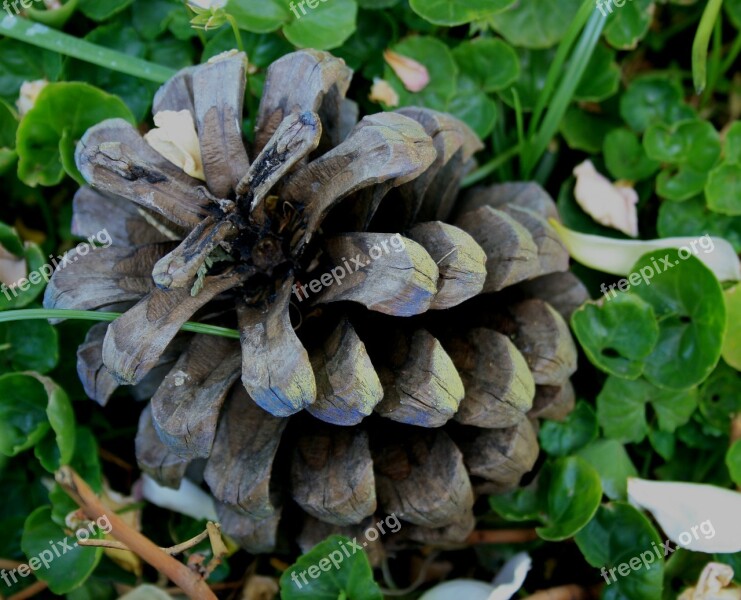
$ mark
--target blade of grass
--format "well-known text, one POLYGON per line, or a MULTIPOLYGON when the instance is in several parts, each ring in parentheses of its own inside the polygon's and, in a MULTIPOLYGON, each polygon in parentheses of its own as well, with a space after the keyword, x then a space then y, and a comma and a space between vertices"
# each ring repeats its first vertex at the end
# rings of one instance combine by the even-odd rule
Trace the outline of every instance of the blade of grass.
POLYGON ((693 82, 697 94, 700 95, 705 88, 707 81, 707 60, 709 44, 722 4, 722 0, 709 0, 703 12, 695 37, 692 48, 692 60, 693 82))
POLYGON ((0 19, 0 34, 38 47, 65 55, 115 71, 158 83, 163 83, 172 77, 176 72, 172 69, 143 60, 111 49, 106 48, 55 30, 42 24, 33 22, 23 18, 11 16, 7 16, 0 19))
POLYGON ((504 152, 499 154, 490 161, 466 177, 463 181, 461 185, 462 188, 468 187, 482 180, 502 165, 517 155, 521 151, 521 146, 517 145, 504 152))
POLYGON ((534 108, 528 131, 530 137, 534 136, 544 110, 550 100, 558 80, 562 74, 562 70, 571 49, 592 13, 596 9, 591 0, 585 1, 570 24, 558 47, 557 51, 547 75, 543 89, 539 95, 534 108))
MULTIPOLYGON (((0 323, 23 320, 46 319, 65 319, 99 321, 113 321, 123 313, 56 309, 23 309, 0 312, 0 323)), ((218 326, 193 322, 186 322, 180 330, 196 333, 200 333, 230 338, 239 339, 240 333, 236 330, 218 326)))
POLYGON ((523 178, 528 179, 537 163, 545 151, 550 141, 556 133, 570 102, 592 56, 594 49, 599 41, 606 19, 599 11, 595 10, 591 14, 575 48, 564 75, 549 105, 541 126, 529 145, 528 151, 523 157, 523 178))

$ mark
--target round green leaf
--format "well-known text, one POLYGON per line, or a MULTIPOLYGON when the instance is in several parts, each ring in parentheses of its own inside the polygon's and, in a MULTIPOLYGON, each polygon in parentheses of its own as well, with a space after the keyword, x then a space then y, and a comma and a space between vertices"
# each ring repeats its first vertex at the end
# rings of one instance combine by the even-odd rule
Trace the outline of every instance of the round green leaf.
POLYGON ((526 488, 520 488, 504 494, 500 494, 489 496, 489 504, 492 509, 506 520, 520 522, 538 520, 541 515, 540 498, 536 490, 531 487, 526 488))
POLYGON ((485 138, 493 129, 497 119, 498 113, 497 105, 466 76, 459 76, 458 81, 457 93, 452 99, 448 107, 448 111, 463 121, 476 132, 479 138, 485 138))
POLYGON ((571 323, 575 334, 591 362, 600 369, 607 373, 635 380, 643 371, 645 361, 657 342, 659 330, 653 310, 650 305, 634 295, 619 294, 613 298, 609 294, 599 303, 586 303, 573 313, 571 323))
POLYGON ((484 92, 492 92, 500 90, 512 84, 518 79, 520 72, 520 67, 517 54, 513 48, 501 39, 485 38, 478 38, 462 43, 453 50, 453 55, 462 75, 469 76, 484 92))
POLYGON ((705 189, 708 207, 714 211, 726 215, 737 216, 741 215, 741 164, 733 164, 725 163, 710 172, 705 189))
POLYGON ((554 51, 550 49, 546 50, 530 50, 523 48, 516 48, 517 53, 520 64, 520 78, 510 87, 498 93, 501 100, 510 107, 514 108, 512 89, 516 90, 523 110, 532 112, 540 94, 544 88, 550 66, 554 56, 554 51))
MULTIPOLYGON (((286 2, 279 0, 229 0, 225 8, 226 12, 233 16, 240 29, 257 33, 267 33, 276 30, 293 17, 286 2)), ((305 18, 297 6, 297 11, 300 18, 305 18)), ((307 14, 312 10, 317 10, 309 8, 307 14)), ((312 0, 318 3, 320 0, 312 0)))
POLYGON ((604 30, 605 39, 614 47, 621 50, 630 50, 636 48, 640 40, 647 34, 655 7, 653 0, 631 0, 620 9, 614 10, 612 14, 608 16, 608 20, 604 30))
POLYGON ((550 48, 559 42, 562 38, 582 4, 582 0, 519 0, 508 9, 492 15, 488 20, 491 26, 511 44, 518 47, 533 49, 550 48))
POLYGON ((653 351, 647 360, 644 372, 646 378, 660 387, 671 389, 689 388, 702 382, 712 371, 719 360, 726 318, 724 301, 721 287, 711 270, 692 254, 681 259, 678 250, 668 249, 655 251, 644 255, 632 269, 631 273, 653 273, 650 285, 639 285, 631 287, 630 291, 652 305, 659 322, 659 339, 653 351))
POLYGON ((724 291, 724 297, 727 315, 727 324, 721 353, 724 361, 737 370, 741 372, 741 283, 724 291))
POLYGON ((598 102, 610 97, 618 91, 621 71, 615 60, 616 52, 602 45, 597 45, 594 50, 574 95, 574 100, 598 102))
POLYGON ((732 244, 736 252, 741 252, 741 217, 729 217, 710 211, 702 197, 699 196, 680 203, 674 202, 664 202, 660 204, 657 228, 660 238, 672 237, 695 236, 701 231, 709 235, 723 238, 732 244))
POLYGON ((669 166, 662 170, 657 178, 656 185, 657 194, 669 200, 680 202, 687 200, 701 193, 705 186, 709 175, 703 171, 698 171, 687 165, 680 166, 669 166))
POLYGON ((615 440, 600 439, 579 450, 577 455, 589 463, 600 475, 603 490, 608 497, 613 500, 620 499, 624 500, 627 496, 627 478, 632 477, 637 477, 638 473, 623 445, 615 440))
POLYGON ((607 115, 589 112, 572 105, 568 108, 560 125, 560 130, 569 147, 576 150, 582 150, 589 153, 599 153, 603 147, 603 142, 613 129, 614 130, 620 123, 607 115))
POLYGON ((587 445, 597 437, 598 431, 596 416, 590 405, 583 401, 579 401, 574 409, 563 422, 545 420, 542 424, 538 435, 542 449, 552 456, 565 456, 587 445))
POLYGON ((658 171, 660 167, 660 162, 649 158, 646 153, 637 135, 626 128, 617 128, 610 131, 604 139, 603 147, 605 163, 610 173, 614 178, 635 181, 646 179, 658 171))
POLYGON ((618 594, 615 598, 629 598, 633 600, 655 600, 660 597, 663 584, 664 561, 661 537, 648 519, 631 505, 621 502, 615 502, 599 507, 594 519, 575 536, 576 543, 589 564, 596 568, 605 569, 601 574, 618 594), (630 569, 628 576, 621 576, 616 570, 621 564, 628 563, 632 557, 644 557, 638 569, 630 569))
POLYGON ((635 132, 641 133, 654 123, 670 123, 694 117, 692 109, 683 103, 683 95, 681 87, 664 76, 654 75, 647 75, 635 79, 620 98, 620 115, 635 132))
POLYGON ((80 0, 80 9, 87 17, 97 21, 104 21, 124 10, 135 0, 80 0))
POLYGON ((715 166, 721 154, 720 136, 710 122, 695 119, 676 123, 669 125, 662 123, 655 123, 647 130, 644 139, 644 147, 649 158, 663 162, 686 165, 698 172, 707 172, 715 166))
POLYGON ((0 347, 4 349, 0 355, 0 373, 11 371, 33 370, 42 373, 46 373, 55 367, 59 359, 59 344, 56 330, 45 320, 33 320, 24 322, 20 321, 9 322, 0 324, 0 347))
POLYGON ((307 0, 305 14, 297 9, 294 13, 300 15, 283 28, 283 32, 288 40, 296 46, 303 48, 312 48, 326 50, 340 46, 352 35, 356 28, 357 6, 355 0, 307 0), (312 4, 317 6, 311 9, 312 4))
POLYGON ((736 485, 741 485, 741 440, 736 440, 734 444, 729 449, 726 455, 726 464, 729 470, 732 479, 736 485))
POLYGON ((559 458, 551 467, 549 474, 549 485, 547 493, 546 510, 547 514, 545 526, 535 529, 541 538, 551 541, 560 541, 573 536, 590 521, 599 507, 602 496, 602 489, 599 474, 585 461, 578 457, 559 458))
POLYGON ((32 447, 41 440, 50 428, 46 412, 48 401, 47 393, 43 384, 39 379, 28 374, 16 373, 8 373, 0 377, 0 453, 9 456, 13 456, 32 447))
POLYGON ((426 67, 430 77, 430 83, 423 89, 417 93, 409 92, 388 64, 384 64, 384 77, 399 95, 401 106, 422 106, 436 110, 447 111, 448 107, 456 92, 458 75, 458 70, 451 52, 443 42, 431 37, 411 36, 392 47, 391 50, 403 56, 413 59, 426 67))
MULTIPOLYGON (((37 579, 48 582, 50 590, 56 594, 65 594, 80 586, 90 575, 97 565, 102 554, 102 548, 80 547, 73 536, 67 536, 62 528, 51 520, 51 507, 45 506, 37 509, 29 515, 25 522, 21 546, 29 560, 37 559, 39 568, 33 572, 37 579), (52 549, 58 549, 59 557, 54 553, 52 549), (45 557, 47 562, 42 562, 45 557)), ((103 536, 97 529, 89 537, 93 539, 99 539, 103 536)))
POLYGON ((74 150, 77 142, 88 128, 108 118, 123 118, 134 124, 134 116, 122 100, 85 83, 64 83, 53 83, 45 87, 39 95, 35 105, 25 116, 19 127, 17 137, 17 149, 19 157, 18 173, 21 180, 33 187, 39 184, 50 186, 58 184, 62 179, 65 170, 63 165, 67 165, 68 173, 82 185, 85 181, 74 165, 74 150))
POLYGON ((295 564, 287 569, 280 578, 281 600, 315 600, 321 598, 344 598, 355 600, 382 600, 383 596, 380 589, 374 580, 372 570, 365 551, 354 548, 349 539, 338 535, 333 535, 318 544, 307 553, 300 557, 295 564), (305 576, 309 569, 315 570, 319 574, 314 578, 305 576), (329 559, 330 554, 335 558, 336 566, 329 559), (342 548, 346 549, 350 556, 345 555, 342 548), (299 577, 303 571, 304 577, 299 577))
POLYGON ((451 26, 460 25, 484 18, 492 14, 507 8, 517 0, 410 0, 410 6, 418 15, 430 22, 440 25, 451 26))

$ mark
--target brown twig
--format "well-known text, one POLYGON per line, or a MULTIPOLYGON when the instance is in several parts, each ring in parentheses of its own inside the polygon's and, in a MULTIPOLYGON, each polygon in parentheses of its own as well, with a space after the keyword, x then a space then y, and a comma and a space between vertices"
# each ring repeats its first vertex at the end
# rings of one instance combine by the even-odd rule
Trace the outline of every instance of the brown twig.
MULTIPOLYGON (((192 538, 172 547, 159 547, 162 551, 172 556, 179 554, 193 547, 198 544, 209 536, 208 530, 205 531, 192 538)), ((122 543, 114 540, 98 539, 92 539, 82 540, 78 540, 79 546, 100 547, 109 548, 133 552, 129 547, 122 543)), ((209 523, 219 531, 219 526, 209 523)))
POLYGON ((482 544, 495 544, 518 543, 528 542, 538 539, 537 532, 533 529, 512 529, 510 530, 477 530, 472 532, 466 540, 466 543, 471 545, 482 544))
POLYGON ((16 569, 24 563, 13 560, 5 559, 0 558, 0 569, 11 570, 16 569))
POLYGON ((83 510, 89 519, 107 518, 111 528, 110 534, 181 588, 189 598, 200 600, 216 600, 216 597, 204 580, 196 573, 163 551, 150 540, 132 528, 116 514, 105 507, 92 490, 72 468, 63 465, 55 474, 55 479, 83 510))
POLYGON ((23 590, 7 598, 7 600, 25 600, 33 597, 45 590, 48 586, 47 582, 41 581, 37 581, 31 585, 23 590))
POLYGON ((575 584, 562 586, 540 591, 532 595, 525 598, 524 600, 587 600, 590 596, 587 590, 575 584))

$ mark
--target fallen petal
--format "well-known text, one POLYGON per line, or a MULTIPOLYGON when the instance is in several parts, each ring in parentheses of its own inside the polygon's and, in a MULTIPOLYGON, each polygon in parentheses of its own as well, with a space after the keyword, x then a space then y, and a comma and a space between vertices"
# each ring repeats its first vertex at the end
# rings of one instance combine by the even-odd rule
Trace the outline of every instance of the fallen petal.
POLYGON ((198 137, 192 115, 187 109, 180 111, 163 111, 154 115, 154 121, 156 128, 149 131, 144 137, 148 144, 174 165, 179 167, 190 176, 206 181, 204 173, 198 137))
POLYGON ((188 479, 183 479, 178 489, 174 490, 160 485, 145 473, 142 477, 142 493, 144 498, 157 506, 186 515, 198 520, 204 519, 215 522, 219 521, 216 512, 213 498, 207 493, 188 479))
POLYGON ((389 50, 384 51, 385 60, 402 82, 407 90, 411 92, 418 92, 422 90, 429 84, 430 80, 429 72, 425 66, 418 62, 410 58, 389 50))
POLYGON ((389 107, 395 107, 399 105, 400 100, 397 93, 386 80, 375 78, 368 98, 373 102, 383 103, 389 107))

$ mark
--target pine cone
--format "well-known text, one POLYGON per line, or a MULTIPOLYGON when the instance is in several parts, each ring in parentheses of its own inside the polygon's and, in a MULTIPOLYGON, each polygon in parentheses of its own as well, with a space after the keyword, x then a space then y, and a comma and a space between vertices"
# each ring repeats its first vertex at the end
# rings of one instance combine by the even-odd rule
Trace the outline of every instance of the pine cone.
POLYGON ((44 298, 47 308, 126 311, 114 323, 94 325, 78 352, 78 371, 88 394, 103 406, 119 385, 133 385, 135 397, 152 399, 141 416, 136 448, 140 468, 164 485, 177 487, 185 474, 209 485, 225 530, 253 553, 273 549, 280 521, 303 528, 298 538, 304 549, 333 530, 356 534, 376 515, 395 514, 406 523, 396 539, 438 544, 463 540, 472 529, 474 494, 515 488, 537 458, 536 417, 562 418, 574 403, 569 378, 576 368, 576 352, 564 319, 587 296, 583 287, 568 271, 568 256, 547 220, 558 217, 553 201, 537 184, 517 183, 476 189, 459 198, 459 185, 481 143, 466 125, 449 115, 413 107, 357 118, 357 106, 345 98, 352 74, 343 61, 324 52, 305 50, 282 57, 268 69, 249 160, 241 132, 246 58, 233 52, 176 74, 155 96, 154 111, 189 111, 197 132, 205 181, 192 177, 154 150, 128 122, 110 119, 88 130, 78 147, 75 161, 90 186, 80 189, 74 200, 73 233, 86 237, 107 228, 114 244, 79 256, 72 250, 68 267, 55 273, 44 298), (241 340, 180 331, 188 320, 237 328, 241 340))

